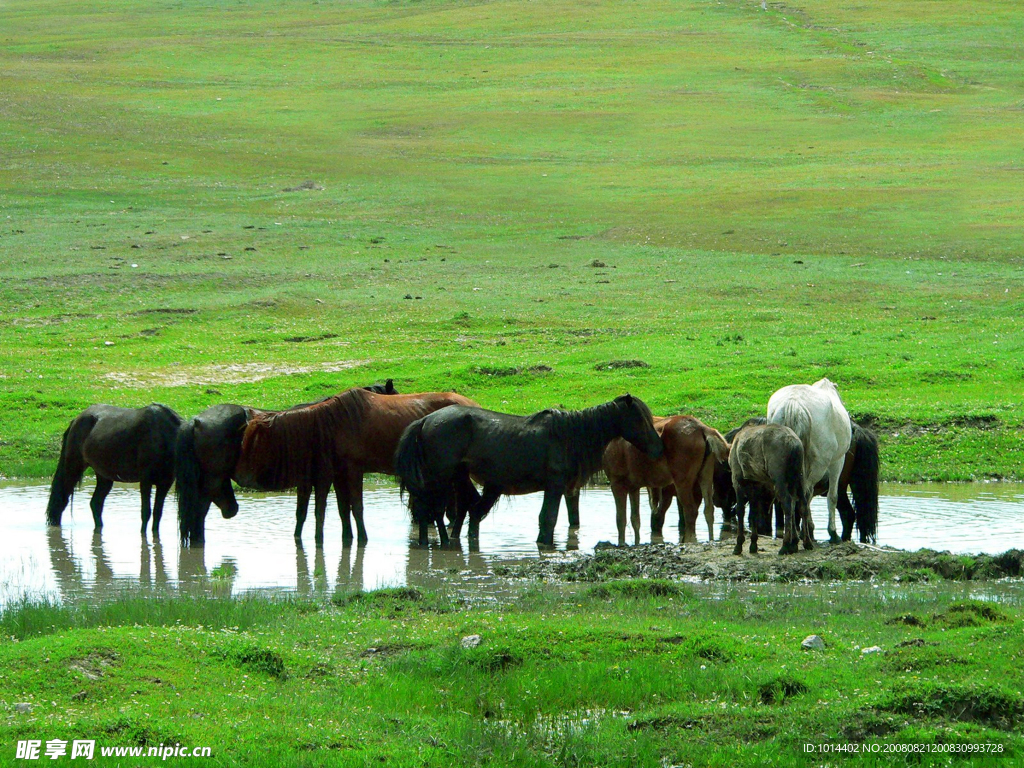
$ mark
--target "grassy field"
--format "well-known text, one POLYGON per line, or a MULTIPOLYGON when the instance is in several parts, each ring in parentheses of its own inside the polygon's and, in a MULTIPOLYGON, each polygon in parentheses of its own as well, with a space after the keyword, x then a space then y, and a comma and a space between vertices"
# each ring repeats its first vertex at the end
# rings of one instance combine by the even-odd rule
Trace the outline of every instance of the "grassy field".
POLYGON ((964 599, 970 590, 946 582, 924 586, 861 584, 700 588, 659 581, 634 580, 570 589, 551 585, 527 589, 501 603, 466 604, 456 597, 405 589, 338 597, 332 602, 128 598, 100 607, 15 606, 0 617, 0 699, 9 710, 0 724, 1 764, 15 765, 14 743, 28 739, 95 739, 98 747, 175 745, 212 747, 212 758, 167 761, 184 765, 606 766, 1011 765, 1024 758, 1021 654, 1024 637, 1019 599, 999 606, 964 599), (898 750, 921 744, 949 750, 990 745, 991 754, 909 754, 898 750), (813 632, 824 638, 824 651, 802 651, 801 641, 813 632), (807 755, 804 744, 861 750, 807 755), (480 635, 479 647, 463 648, 461 638, 480 635), (15 712, 13 703, 31 704, 31 712, 15 712))
POLYGON ((580 408, 632 390, 660 413, 693 412, 723 430, 762 410, 776 387, 826 376, 838 382, 850 412, 881 427, 886 479, 1024 477, 1022 226, 1024 222, 1024 81, 1024 15, 996 0, 771 3, 765 12, 752 0, 653 2, 383 2, 128 0, 10 0, 2 6, 0 66, 0 476, 42 476, 51 472, 66 421, 87 404, 165 402, 189 415, 220 401, 279 407, 392 376, 403 391, 455 388, 496 409, 526 412, 554 405, 580 408), (608 368, 614 360, 641 360, 650 367, 608 368))

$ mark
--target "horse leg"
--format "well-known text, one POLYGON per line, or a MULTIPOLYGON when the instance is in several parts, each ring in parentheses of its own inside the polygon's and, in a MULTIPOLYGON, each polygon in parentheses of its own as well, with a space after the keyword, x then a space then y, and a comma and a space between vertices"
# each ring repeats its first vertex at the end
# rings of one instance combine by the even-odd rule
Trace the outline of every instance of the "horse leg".
POLYGON ((836 511, 838 499, 838 490, 839 480, 845 459, 845 454, 841 454, 832 464, 829 468, 829 485, 828 496, 829 522, 828 527, 830 542, 834 544, 841 542, 836 530, 836 511))
POLYGON ((672 500, 672 495, 663 488, 654 489, 652 488, 649 492, 651 504, 651 531, 652 539, 663 537, 663 530, 664 522, 667 512, 672 500))
MULTIPOLYGON (((350 466, 348 472, 348 491, 350 505, 356 526, 358 544, 363 545, 369 542, 364 522, 363 511, 363 473, 361 469, 350 466)), ((444 528, 444 520, 442 511, 441 527, 444 528)))
POLYGON ((692 483, 688 483, 684 486, 676 485, 677 506, 679 511, 680 540, 684 543, 697 543, 696 530, 696 522, 698 511, 698 505, 693 495, 692 483))
POLYGON ((152 522, 152 530, 154 537, 159 537, 159 527, 162 517, 164 503, 170 488, 170 483, 166 484, 157 484, 156 489, 152 522))
POLYGON ((470 521, 469 534, 470 542, 479 540, 479 529, 480 521, 489 513, 500 498, 501 494, 501 490, 499 486, 485 484, 482 495, 479 495, 474 504, 470 507, 469 514, 470 521))
POLYGON ((626 508, 628 491, 626 487, 617 482, 612 484, 611 488, 616 508, 616 522, 618 534, 618 546, 625 546, 625 531, 627 510, 626 508))
POLYGON ((837 506, 842 524, 842 528, 841 541, 851 541, 853 528, 855 521, 855 511, 850 501, 848 494, 848 486, 842 485, 838 488, 837 506))
POLYGON ((144 537, 151 517, 151 495, 152 485, 146 480, 140 481, 141 509, 141 515, 142 521, 141 532, 144 537))
POLYGON ((742 555, 742 550, 745 539, 744 530, 744 522, 743 505, 746 504, 747 498, 746 493, 740 485, 736 485, 737 504, 735 508, 739 511, 736 518, 737 532, 737 540, 734 549, 734 555, 742 555))
POLYGON ((294 538, 301 549, 301 535, 308 512, 308 504, 312 489, 311 485, 304 484, 297 487, 296 518, 296 525, 294 531, 294 538))
POLYGON ((94 525, 96 529, 102 528, 102 512, 105 499, 112 488, 113 481, 108 479, 97 476, 96 481, 96 485, 90 501, 90 506, 94 520, 94 525))
POLYGON ((326 512, 327 499, 331 485, 330 481, 326 483, 319 481, 314 484, 314 512, 316 525, 315 532, 315 544, 317 548, 322 548, 324 541, 324 527, 326 512))
POLYGON ((353 542, 353 532, 351 519, 352 515, 354 491, 349 482, 349 470, 344 470, 336 475, 334 479, 334 485, 339 515, 342 525, 342 539, 343 545, 348 546, 353 542))
MULTIPOLYGON (((786 513, 783 505, 777 498, 773 505, 775 517, 775 538, 782 538, 785 540, 786 513)), ((771 531, 769 530, 767 535, 771 535, 771 531)))
POLYGON ((580 489, 576 488, 571 491, 566 492, 565 497, 569 527, 572 529, 578 529, 580 525, 579 507, 580 489))
POLYGON ((640 493, 639 489, 632 489, 629 494, 631 509, 631 523, 634 533, 634 545, 640 545, 640 520, 639 499, 640 493))
POLYGON ((713 484, 715 463, 713 459, 706 460, 699 477, 700 492, 703 497, 704 505, 704 516, 708 527, 709 537, 709 542, 715 542, 714 529, 714 519, 715 509, 713 497, 714 493, 713 484))
POLYGON ((749 550, 752 555, 758 552, 758 540, 763 519, 767 516, 771 501, 765 502, 764 498, 753 496, 749 502, 749 525, 751 541, 749 550))
POLYGON ((564 486, 549 486, 544 492, 544 499, 539 517, 539 531, 537 543, 542 546, 554 548, 554 530, 556 525, 561 500, 564 490, 564 486))
POLYGON ((802 521, 802 538, 805 549, 809 550, 814 548, 814 526, 810 508, 810 496, 805 496, 799 501, 800 507, 800 517, 802 521))

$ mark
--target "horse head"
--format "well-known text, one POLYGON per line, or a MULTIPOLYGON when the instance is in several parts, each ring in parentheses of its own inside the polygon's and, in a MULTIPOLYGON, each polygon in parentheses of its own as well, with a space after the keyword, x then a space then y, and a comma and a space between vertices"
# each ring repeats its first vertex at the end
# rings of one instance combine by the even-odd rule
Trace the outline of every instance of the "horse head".
POLYGON ((830 391, 838 395, 838 386, 826 377, 819 380, 812 386, 830 391))
POLYGON ((653 426, 653 416, 647 405, 641 400, 628 394, 618 397, 615 401, 618 408, 620 429, 622 437, 653 459, 661 458, 664 452, 664 447, 662 439, 653 426))

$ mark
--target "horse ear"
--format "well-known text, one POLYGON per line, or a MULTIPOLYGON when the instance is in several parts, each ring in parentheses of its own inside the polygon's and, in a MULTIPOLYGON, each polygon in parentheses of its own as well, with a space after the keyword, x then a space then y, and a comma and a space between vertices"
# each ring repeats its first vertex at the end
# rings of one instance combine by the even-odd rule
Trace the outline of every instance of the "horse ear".
POLYGON ((624 402, 629 405, 632 405, 634 400, 633 396, 629 393, 626 393, 623 397, 624 402))
POLYGON ((386 380, 385 387, 385 394, 395 394, 395 390, 394 383, 393 379, 390 378, 386 380))

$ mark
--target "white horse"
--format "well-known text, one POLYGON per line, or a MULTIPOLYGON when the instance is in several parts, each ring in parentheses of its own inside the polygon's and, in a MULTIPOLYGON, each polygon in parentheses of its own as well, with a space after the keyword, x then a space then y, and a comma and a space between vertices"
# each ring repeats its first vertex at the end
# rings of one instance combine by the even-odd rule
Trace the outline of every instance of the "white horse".
POLYGON ((769 400, 767 412, 768 422, 789 427, 798 435, 804 447, 804 466, 805 499, 809 508, 814 486, 827 475, 829 484, 827 498, 829 514, 828 529, 831 543, 840 541, 836 531, 836 512, 839 479, 852 438, 851 420, 840 398, 835 384, 825 377, 812 385, 789 385, 775 392, 769 400))

